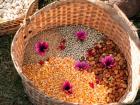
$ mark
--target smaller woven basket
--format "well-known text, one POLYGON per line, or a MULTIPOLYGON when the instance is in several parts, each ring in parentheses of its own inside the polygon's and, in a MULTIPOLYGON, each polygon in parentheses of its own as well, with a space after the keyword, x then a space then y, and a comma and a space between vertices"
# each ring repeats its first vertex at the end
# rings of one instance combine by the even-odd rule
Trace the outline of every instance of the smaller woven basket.
POLYGON ((59 26, 76 25, 84 25, 95 29, 103 33, 117 45, 123 53, 127 62, 129 73, 128 86, 127 91, 124 96, 120 99, 118 103, 110 103, 112 104, 129 103, 133 102, 137 94, 139 88, 140 80, 140 49, 139 51, 140 44, 136 28, 134 26, 127 18, 121 10, 115 5, 110 4, 106 4, 103 2, 95 0, 59 0, 61 1, 56 1, 46 6, 37 12, 32 16, 26 19, 17 32, 12 43, 11 48, 11 55, 15 66, 17 70, 17 71, 21 77, 25 88, 25 92, 28 94, 29 98, 34 105, 80 105, 76 103, 68 103, 61 100, 59 100, 53 99, 44 94, 34 87, 32 83, 26 77, 22 72, 22 68, 24 57, 25 50, 26 46, 31 38, 37 35, 44 30, 57 27, 59 26))
MULTIPOLYGON (((15 19, 16 20, 8 20, 1 23, 0 24, 0 36, 5 35, 9 33, 13 33, 17 31, 20 26, 20 22, 21 24, 24 18, 25 18, 25 15, 24 15, 20 17, 15 19)), ((29 2, 29 8, 27 8, 31 11, 27 11, 31 13, 24 13, 29 15, 26 16, 27 17, 31 15, 35 12, 38 7, 38 0, 27 0, 25 1, 29 2)))

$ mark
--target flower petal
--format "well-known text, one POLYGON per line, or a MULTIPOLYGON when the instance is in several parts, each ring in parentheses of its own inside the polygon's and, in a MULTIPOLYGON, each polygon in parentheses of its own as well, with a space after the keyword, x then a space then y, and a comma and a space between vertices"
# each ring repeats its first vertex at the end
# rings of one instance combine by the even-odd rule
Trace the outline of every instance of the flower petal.
POLYGON ((78 40, 82 41, 86 40, 87 36, 87 33, 84 31, 77 31, 79 32, 75 32, 77 33, 75 34, 78 40))
POLYGON ((90 65, 85 61, 78 61, 80 60, 76 61, 75 66, 76 69, 81 70, 86 70, 90 68, 90 65))
POLYGON ((45 64, 44 63, 44 61, 40 60, 39 63, 41 65, 45 64))
POLYGON ((63 87, 62 88, 65 93, 69 95, 70 94, 72 94, 72 84, 68 81, 66 81, 63 83, 63 87))
POLYGON ((89 86, 92 88, 94 88, 94 83, 93 82, 89 82, 89 86))
POLYGON ((63 44, 61 44, 60 46, 59 44, 59 49, 62 50, 63 50, 67 47, 63 44))
POLYGON ((46 51, 48 51, 48 48, 49 46, 47 42, 45 42, 40 41, 39 43, 38 41, 35 45, 35 51, 36 51, 38 55, 43 56, 45 55, 46 51))
POLYGON ((57 47, 61 50, 64 50, 66 48, 65 43, 66 43, 66 39, 62 39, 62 41, 61 41, 59 46, 57 47))
POLYGON ((102 65, 108 68, 110 68, 114 66, 115 64, 115 60, 112 55, 107 55, 109 56, 102 57, 100 61, 102 65))

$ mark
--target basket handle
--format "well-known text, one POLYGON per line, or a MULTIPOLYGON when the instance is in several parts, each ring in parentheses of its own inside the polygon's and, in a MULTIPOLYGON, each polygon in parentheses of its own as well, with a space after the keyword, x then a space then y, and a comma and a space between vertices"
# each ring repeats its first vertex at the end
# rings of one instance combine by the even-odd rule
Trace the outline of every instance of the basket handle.
POLYGON ((35 13, 38 8, 38 4, 39 0, 33 0, 28 9, 26 12, 25 18, 24 21, 25 19, 25 24, 29 22, 30 19, 28 18, 35 13))

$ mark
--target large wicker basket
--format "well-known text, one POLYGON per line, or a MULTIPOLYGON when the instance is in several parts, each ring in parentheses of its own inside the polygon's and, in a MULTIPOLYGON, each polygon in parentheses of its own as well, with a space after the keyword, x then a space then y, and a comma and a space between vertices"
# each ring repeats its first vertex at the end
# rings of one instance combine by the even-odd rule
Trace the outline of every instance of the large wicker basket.
POLYGON ((34 14, 34 15, 27 19, 17 32, 12 43, 11 49, 11 53, 14 64, 17 70, 17 71, 21 77, 25 88, 25 92, 28 94, 29 98, 33 104, 38 105, 78 105, 75 103, 69 103, 58 100, 53 99, 45 95, 35 88, 31 82, 23 75, 22 71, 22 67, 24 56, 25 48, 29 40, 38 33, 46 29, 53 28, 58 26, 73 25, 79 25, 79 24, 88 26, 94 28, 99 31, 102 32, 115 42, 124 54, 128 64, 129 72, 129 79, 128 81, 129 85, 127 91, 117 104, 120 103, 129 103, 133 102, 136 96, 137 92, 139 88, 140 78, 139 72, 140 62, 139 64, 140 58, 140 54, 138 46, 139 44, 140 46, 139 41, 136 29, 132 23, 130 23, 128 19, 116 5, 105 4, 104 2, 93 0, 59 0, 61 1, 56 1, 48 5, 34 14))
MULTIPOLYGON (((9 33, 12 33, 17 31, 20 26, 20 22, 21 24, 22 22, 25 17, 25 15, 24 15, 20 17, 15 19, 16 20, 8 20, 1 23, 0 24, 0 36, 5 35, 9 33)), ((29 15, 28 13, 28 16, 32 15, 36 10, 38 7, 38 0, 27 0, 27 3, 28 1, 30 5, 29 5, 30 13, 29 15), (33 7, 30 6, 31 4, 33 7)))

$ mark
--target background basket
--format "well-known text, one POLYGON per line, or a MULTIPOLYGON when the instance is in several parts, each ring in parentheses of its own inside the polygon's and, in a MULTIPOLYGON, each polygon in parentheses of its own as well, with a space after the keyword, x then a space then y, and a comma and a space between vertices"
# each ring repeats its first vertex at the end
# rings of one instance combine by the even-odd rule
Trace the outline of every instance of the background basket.
MULTIPOLYGON (((12 43, 11 49, 11 53, 14 64, 18 72, 22 79, 24 87, 25 87, 25 91, 28 95, 32 103, 36 105, 75 105, 77 104, 63 102, 63 101, 53 99, 49 97, 48 97, 36 89, 30 81, 23 75, 22 71, 22 67, 24 56, 25 49, 27 44, 30 39, 38 33, 46 29, 53 28, 58 26, 73 25, 79 25, 79 24, 83 25, 88 26, 97 30, 104 33, 109 38, 114 41, 114 43, 118 45, 118 46, 121 50, 123 52, 128 64, 129 74, 129 78, 128 83, 129 85, 125 94, 120 100, 118 103, 129 103, 133 102, 136 96, 139 86, 140 79, 139 71, 139 67, 140 63, 138 62, 140 59, 140 53, 138 47, 138 45, 140 45, 136 29, 129 21, 125 15, 122 12, 116 5, 105 4, 104 2, 93 0, 59 0, 61 1, 56 1, 48 5, 37 12, 31 17, 30 18, 26 17, 26 21, 24 23, 17 32, 12 43)), ((27 17, 29 13, 31 12, 27 12, 27 17)))
MULTIPOLYGON (((15 19, 16 20, 11 20, 5 21, 1 23, 0 24, 0 36, 2 36, 2 35, 15 32, 20 26, 20 22, 21 24, 22 22, 25 17, 25 15, 24 15, 20 17, 15 19)), ((30 13, 28 13, 27 17, 31 15, 35 12, 38 7, 38 0, 27 0, 28 3, 29 1, 29 7, 30 13), (33 7, 30 6, 31 4, 32 6, 33 7)))

